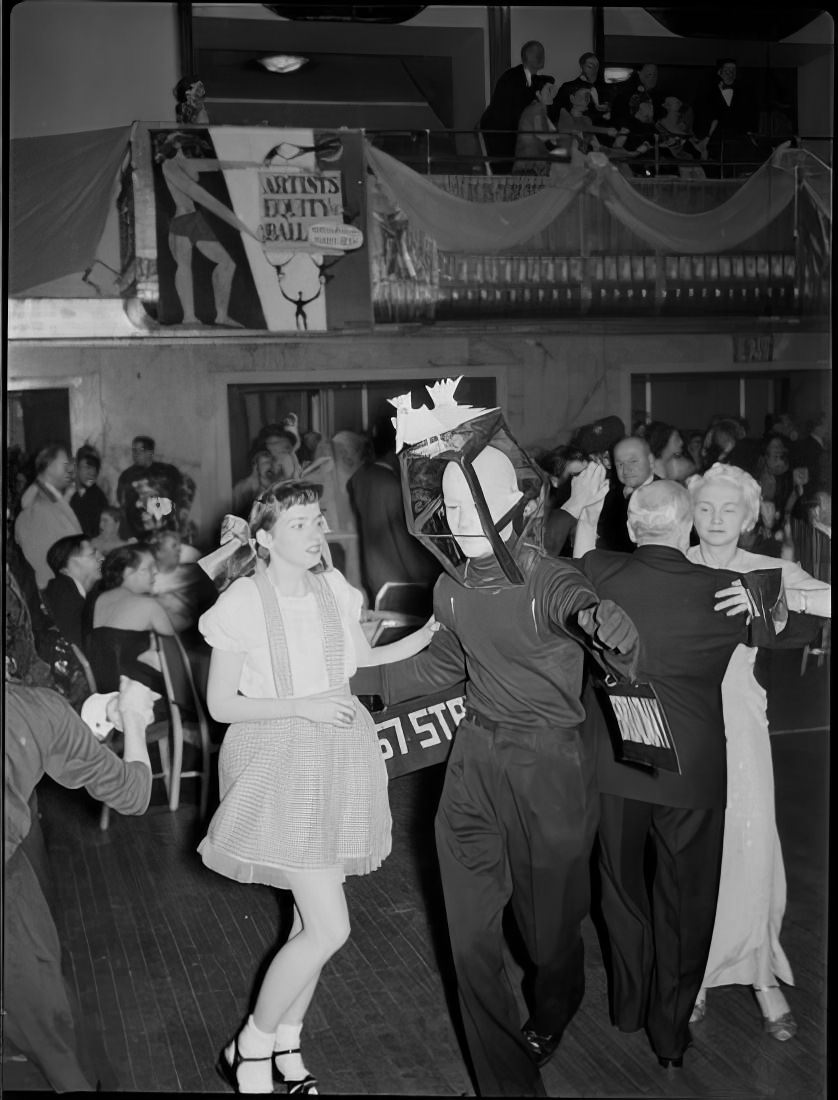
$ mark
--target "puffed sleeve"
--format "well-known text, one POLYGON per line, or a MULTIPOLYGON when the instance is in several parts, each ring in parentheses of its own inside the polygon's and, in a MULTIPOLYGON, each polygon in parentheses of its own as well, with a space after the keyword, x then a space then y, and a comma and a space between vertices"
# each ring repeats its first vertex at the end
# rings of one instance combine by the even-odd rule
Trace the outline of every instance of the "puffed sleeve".
POLYGON ((255 583, 249 578, 239 578, 219 596, 216 603, 199 617, 198 627, 205 640, 211 647, 230 652, 245 652, 253 645, 252 625, 259 612, 259 598, 255 583))
POLYGON ((342 615, 347 622, 355 622, 360 621, 363 604, 363 596, 361 592, 350 584, 339 570, 333 569, 323 574, 327 580, 337 600, 342 615))

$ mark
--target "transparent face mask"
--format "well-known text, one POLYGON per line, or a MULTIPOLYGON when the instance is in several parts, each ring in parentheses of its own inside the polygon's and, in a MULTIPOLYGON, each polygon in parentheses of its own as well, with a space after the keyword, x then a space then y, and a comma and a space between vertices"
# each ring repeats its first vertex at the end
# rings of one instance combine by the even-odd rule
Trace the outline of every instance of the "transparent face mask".
POLYGON ((491 410, 431 439, 405 448, 399 454, 405 508, 409 531, 436 557, 451 576, 461 583, 466 583, 467 556, 458 543, 470 537, 485 538, 508 581, 513 584, 525 584, 525 569, 522 553, 525 548, 539 556, 542 552, 542 527, 548 479, 512 436, 499 410, 491 410), (510 460, 520 497, 494 521, 486 497, 492 497, 492 486, 482 485, 473 463, 489 445, 510 460), (456 464, 465 479, 482 531, 480 535, 454 535, 449 524, 443 497, 443 476, 450 463, 456 464), (511 527, 505 539, 500 535, 511 527))

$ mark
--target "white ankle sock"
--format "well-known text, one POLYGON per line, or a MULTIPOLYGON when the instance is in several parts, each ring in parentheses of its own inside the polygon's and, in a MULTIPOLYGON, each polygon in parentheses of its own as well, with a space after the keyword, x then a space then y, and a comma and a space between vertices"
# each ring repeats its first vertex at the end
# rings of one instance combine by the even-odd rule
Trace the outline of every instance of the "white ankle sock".
MULTIPOLYGON (((262 1032, 255 1024, 251 1014, 237 1037, 239 1052, 243 1058, 257 1058, 265 1060, 254 1062, 244 1062, 238 1067, 237 1076, 240 1092, 251 1094, 272 1093, 273 1087, 271 1061, 270 1057, 273 1049, 274 1037, 272 1033, 262 1032)), ((225 1050, 225 1056, 232 1066, 234 1059, 234 1044, 230 1044, 225 1050)))
MULTIPOLYGON (((287 1080, 295 1081, 303 1079, 308 1072, 299 1053, 294 1054, 276 1054, 275 1059, 276 1066, 287 1080)), ((280 1024, 276 1030, 273 1047, 274 1051, 286 1051, 299 1049, 302 1024, 286 1025, 280 1024)))

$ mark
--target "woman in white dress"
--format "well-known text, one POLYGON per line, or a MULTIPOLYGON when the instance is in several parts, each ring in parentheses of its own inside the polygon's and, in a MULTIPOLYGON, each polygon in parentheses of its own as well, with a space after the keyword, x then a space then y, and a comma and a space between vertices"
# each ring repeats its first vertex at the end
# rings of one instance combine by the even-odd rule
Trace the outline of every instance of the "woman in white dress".
MULTIPOLYGON (((740 645, 732 656, 722 686, 727 748, 728 789, 721 876, 714 932, 702 987, 690 1023, 698 1022, 706 1015, 706 989, 734 983, 753 986, 767 1033, 784 1042, 795 1034, 798 1027, 778 983, 793 984, 792 970, 778 939, 786 902, 786 881, 774 809, 774 786, 765 692, 753 672, 758 650, 740 645)), ((831 587, 810 577, 797 563, 747 552, 736 545, 741 535, 753 527, 759 515, 760 489, 758 482, 738 467, 717 463, 688 483, 693 505, 693 520, 700 542, 686 554, 694 563, 746 573, 756 570, 782 568, 785 597, 790 611, 829 618, 831 587)))
POLYGON ((206 867, 240 882, 261 883, 292 891, 295 910, 291 934, 269 965, 247 1022, 219 1056, 218 1071, 238 1093, 270 1093, 275 1079, 291 1093, 316 1093, 316 1082, 301 1060, 299 1035, 323 965, 347 941, 349 920, 343 886, 346 875, 373 872, 390 852, 391 830, 386 769, 372 717, 350 693, 349 680, 359 665, 381 664, 412 656, 429 643, 434 622, 388 646, 371 649, 359 624, 363 597, 328 562, 318 484, 291 481, 276 483, 255 500, 248 524, 229 516, 222 531, 236 551, 225 555, 225 546, 201 561, 207 571, 232 581, 198 623, 212 650, 207 696, 208 709, 215 719, 229 724, 219 756, 220 804, 198 849, 206 867))

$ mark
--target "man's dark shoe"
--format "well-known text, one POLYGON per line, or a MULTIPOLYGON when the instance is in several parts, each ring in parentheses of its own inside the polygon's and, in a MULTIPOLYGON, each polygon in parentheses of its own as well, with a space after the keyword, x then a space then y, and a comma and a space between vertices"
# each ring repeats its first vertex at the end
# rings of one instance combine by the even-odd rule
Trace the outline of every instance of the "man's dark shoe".
POLYGON ((533 1029, 528 1021, 522 1028, 522 1034, 539 1068, 546 1064, 554 1054, 559 1044, 560 1036, 551 1034, 540 1034, 533 1029))

